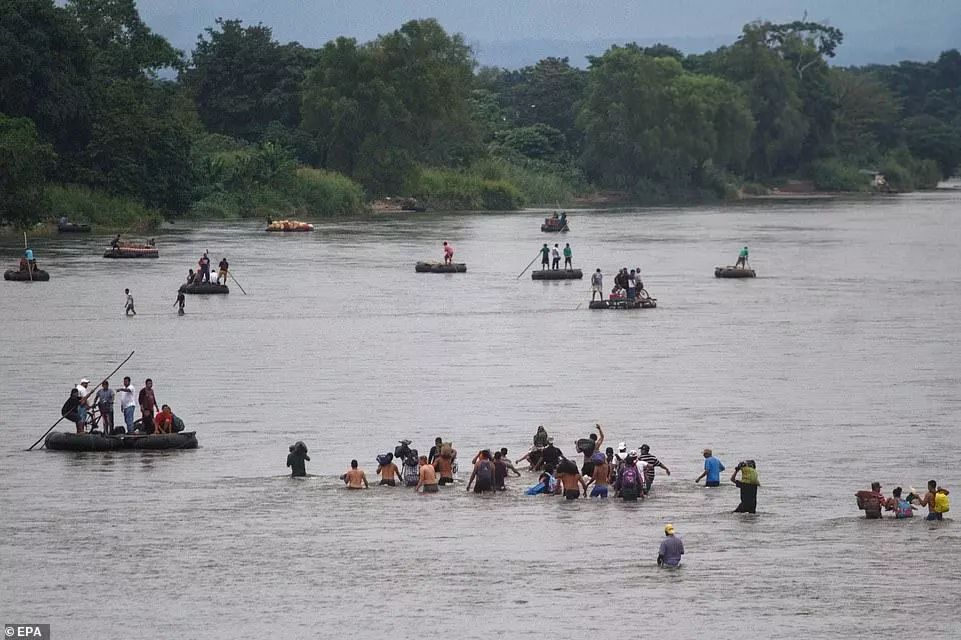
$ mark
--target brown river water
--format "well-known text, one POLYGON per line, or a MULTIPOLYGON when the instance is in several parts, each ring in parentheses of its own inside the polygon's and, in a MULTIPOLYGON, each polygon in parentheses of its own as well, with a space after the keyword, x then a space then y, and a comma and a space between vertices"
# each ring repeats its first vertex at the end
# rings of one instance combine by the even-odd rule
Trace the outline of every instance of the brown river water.
MULTIPOLYGON (((961 190, 871 199, 574 212, 563 238, 538 231, 543 213, 430 215, 318 224, 315 234, 267 235, 259 223, 173 227, 157 234, 159 261, 102 260, 105 236, 38 238, 33 244, 49 284, 0 283, 0 623, 49 623, 57 639, 488 637, 530 638, 587 636, 809 638, 958 638, 961 626, 961 533, 953 521, 865 521, 852 494, 878 479, 886 492, 936 479, 961 498, 961 190), (543 423, 568 455, 596 421, 606 426, 607 445, 648 443, 673 474, 658 476, 651 499, 637 504, 524 496, 535 477, 510 478, 507 494, 478 497, 465 492, 467 460, 462 460, 459 483, 431 497, 388 487, 348 493, 336 478, 355 457, 373 478, 375 456, 407 437, 425 454, 435 436, 445 436, 468 459, 478 448, 507 446, 514 459, 526 450, 537 425, 543 423), (83 376, 97 381, 133 350, 137 353, 117 377, 154 378, 158 396, 199 433, 199 450, 81 454, 25 449, 56 419, 71 387, 83 376), (603 268, 608 289, 617 268, 639 266, 658 309, 624 312, 588 310, 590 270, 603 268), (707 446, 732 470, 738 460, 754 458, 761 481, 758 515, 733 515, 739 494, 731 484, 709 491, 693 483, 707 446), (175 315, 176 287, 203 249, 227 258, 248 296, 232 283, 229 297, 188 297, 185 317, 175 315), (544 241, 570 242, 582 281, 538 282, 516 277, 544 241), (674 523, 688 550, 681 570, 658 570, 654 561, 666 522, 674 523), (467 274, 414 274, 415 260, 440 259, 443 240, 452 242, 467 274), (750 245, 755 280, 715 280, 713 266, 733 263, 742 244, 750 245), (286 448, 298 439, 310 446, 307 480, 286 478, 286 448), (123 317, 125 286, 135 294, 138 317, 123 317)), ((0 242, 2 262, 13 265, 19 244, 10 237, 0 242)))

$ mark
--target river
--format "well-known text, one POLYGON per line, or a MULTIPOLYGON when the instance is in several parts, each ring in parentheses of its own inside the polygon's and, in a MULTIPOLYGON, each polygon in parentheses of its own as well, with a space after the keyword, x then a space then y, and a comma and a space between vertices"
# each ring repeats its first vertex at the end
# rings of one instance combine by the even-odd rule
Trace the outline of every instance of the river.
MULTIPOLYGON (((923 488, 930 477, 957 492, 961 485, 961 190, 871 199, 572 212, 563 238, 538 231, 544 213, 428 215, 318 224, 315 234, 266 235, 260 223, 177 225, 156 234, 159 261, 102 260, 103 236, 38 238, 33 249, 53 279, 45 284, 0 283, 0 430, 0 622, 50 623, 55 639, 287 638, 636 636, 668 639, 710 634, 717 638, 957 637, 961 631, 961 535, 952 521, 865 521, 852 495, 877 479, 886 494, 896 486, 923 488), (635 504, 524 496, 536 479, 526 472, 505 494, 479 498, 465 492, 467 461, 478 448, 507 446, 516 459, 543 423, 567 454, 597 421, 604 426, 608 445, 648 443, 673 474, 658 476, 651 499, 635 504), (199 433, 196 451, 90 454, 24 450, 52 423, 76 380, 104 376, 132 350, 137 352, 118 377, 154 378, 158 396, 199 433), (407 437, 425 454, 435 436, 445 436, 461 453, 460 483, 432 497, 387 487, 347 493, 337 478, 355 457, 373 478, 375 456, 407 437), (633 312, 589 311, 589 272, 600 266, 610 287, 616 268, 639 266, 658 308, 633 312), (762 484, 756 516, 732 515, 738 489, 696 486, 706 446, 732 470, 739 460, 755 458, 762 484), (184 318, 173 309, 177 285, 205 248, 216 263, 226 254, 246 296, 232 282, 230 296, 188 298, 184 318), (553 283, 516 278, 543 242, 570 242, 585 280, 553 283), (658 570, 653 562, 667 522, 674 523, 688 550, 681 571, 658 570), (466 275, 414 274, 415 260, 440 259, 442 241, 452 242, 466 275), (715 280, 713 266, 732 263, 741 245, 750 245, 755 280, 715 280), (285 456, 296 439, 310 446, 307 480, 286 478, 285 456), (137 317, 122 314, 127 286, 136 298, 137 317)), ((5 266, 15 263, 18 244, 7 237, 0 247, 5 266)))

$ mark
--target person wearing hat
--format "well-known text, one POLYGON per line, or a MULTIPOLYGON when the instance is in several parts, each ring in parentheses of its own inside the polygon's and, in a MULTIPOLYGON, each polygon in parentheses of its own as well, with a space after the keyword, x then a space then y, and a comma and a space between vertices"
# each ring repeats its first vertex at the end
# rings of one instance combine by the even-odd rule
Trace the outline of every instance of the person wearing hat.
POLYGON ((560 449, 555 446, 553 437, 547 439, 548 445, 541 451, 541 459, 542 469, 553 475, 560 461, 567 458, 563 454, 560 449))
POLYGON ((685 553, 683 543, 675 534, 675 529, 673 525, 669 523, 664 528, 665 537, 660 544, 657 559, 658 566, 673 567, 677 567, 680 563, 682 555, 685 553))
POLYGON ((694 481, 697 483, 706 476, 705 487, 720 487, 720 473, 724 471, 725 467, 718 458, 714 457, 711 449, 707 448, 703 450, 704 464, 704 472, 694 481))
POLYGON ((649 494, 655 477, 655 471, 657 467, 664 469, 667 475, 671 475, 670 469, 660 462, 658 458, 650 453, 650 447, 646 444, 642 444, 640 451, 639 460, 646 464, 644 469, 645 479, 645 492, 649 494))
POLYGON ((633 502, 643 495, 643 472, 638 466, 638 455, 636 450, 631 450, 627 455, 618 472, 615 487, 617 492, 623 500, 633 502))
POLYGON ((93 391, 88 389, 91 380, 83 377, 79 382, 76 388, 80 398, 80 403, 77 409, 80 423, 85 425, 90 403, 88 397, 92 395, 93 391))

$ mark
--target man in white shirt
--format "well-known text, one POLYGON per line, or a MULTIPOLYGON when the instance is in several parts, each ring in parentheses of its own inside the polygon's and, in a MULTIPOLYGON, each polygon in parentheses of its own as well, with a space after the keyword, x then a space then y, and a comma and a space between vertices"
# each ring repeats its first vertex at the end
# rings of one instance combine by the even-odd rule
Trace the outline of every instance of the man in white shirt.
POLYGON ((92 401, 92 392, 88 389, 90 381, 86 378, 82 378, 76 388, 80 397, 80 404, 78 408, 78 413, 81 424, 85 424, 87 416, 88 409, 91 405, 92 401))
POLYGON ((131 380, 128 376, 123 378, 123 386, 117 389, 117 394, 124 419, 127 432, 131 434, 134 430, 134 421, 137 396, 135 387, 131 384, 131 380))

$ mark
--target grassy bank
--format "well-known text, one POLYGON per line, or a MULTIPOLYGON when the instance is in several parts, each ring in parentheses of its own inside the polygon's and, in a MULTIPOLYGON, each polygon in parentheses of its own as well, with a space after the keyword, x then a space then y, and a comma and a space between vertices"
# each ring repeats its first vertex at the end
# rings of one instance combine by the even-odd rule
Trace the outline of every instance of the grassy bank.
POLYGON ((44 188, 51 220, 55 221, 64 216, 74 222, 84 222, 92 224, 97 231, 145 231, 157 227, 164 220, 161 212, 146 207, 140 203, 130 199, 111 195, 82 186, 49 184, 44 188))

